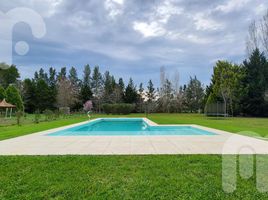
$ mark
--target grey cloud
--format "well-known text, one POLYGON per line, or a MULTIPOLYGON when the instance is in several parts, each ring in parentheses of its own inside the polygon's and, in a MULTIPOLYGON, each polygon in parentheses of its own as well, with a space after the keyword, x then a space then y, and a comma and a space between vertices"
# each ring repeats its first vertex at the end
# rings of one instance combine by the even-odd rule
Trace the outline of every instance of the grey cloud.
MULTIPOLYGON (((45 55, 34 55, 41 59, 33 59, 30 54, 24 58, 16 56, 17 65, 33 65, 38 60, 39 65, 50 65, 55 59, 60 66, 61 60, 64 64, 69 62, 73 64, 77 61, 77 65, 89 62, 96 64, 103 64, 105 68, 109 67, 110 71, 128 77, 144 71, 144 76, 135 76, 140 81, 146 81, 151 74, 157 80, 160 65, 165 65, 171 71, 177 67, 182 75, 181 81, 185 82, 189 76, 197 73, 204 82, 208 83, 214 60, 221 59, 230 59, 235 62, 240 62, 245 57, 245 39, 247 32, 247 28, 251 20, 260 18, 265 9, 257 6, 267 3, 266 0, 248 0, 234 9, 228 9, 224 12, 222 8, 229 4, 230 0, 201 0, 124 0, 122 5, 110 0, 109 6, 105 5, 105 0, 76 1, 72 0, 58 0, 28 1, 16 0, 14 1, 0 1, 0 8, 5 11, 18 6, 30 7, 40 13, 45 19, 47 26, 47 35, 37 44, 34 40, 32 49, 45 55), (150 28, 155 34, 145 36, 142 32, 150 28), (54 44, 59 44, 60 50, 53 48, 54 44), (53 46, 49 51, 45 50, 47 46, 53 46), (135 21, 139 28, 134 28, 135 21), (115 9, 114 13, 110 9, 115 9)), ((21 35, 25 34, 22 28, 21 35)), ((231 0, 236 2, 244 0, 231 0)))

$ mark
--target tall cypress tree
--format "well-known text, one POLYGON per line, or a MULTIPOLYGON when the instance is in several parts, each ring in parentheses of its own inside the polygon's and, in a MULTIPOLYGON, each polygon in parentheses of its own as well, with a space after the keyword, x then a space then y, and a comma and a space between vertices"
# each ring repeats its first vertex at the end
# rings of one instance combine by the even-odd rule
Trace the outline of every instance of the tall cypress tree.
POLYGON ((267 61, 263 53, 260 52, 259 49, 255 49, 257 50, 254 50, 249 59, 244 61, 243 64, 245 71, 245 76, 243 80, 243 83, 245 87, 243 98, 242 102, 243 106, 242 108, 244 113, 248 115, 259 116, 265 115, 265 100, 266 82, 266 78, 265 76, 267 68, 267 61))
POLYGON ((135 88, 132 78, 130 78, 129 82, 125 90, 125 103, 136 103, 137 101, 138 95, 136 90, 136 86, 135 88))
POLYGON ((37 105, 36 96, 36 90, 35 81, 30 79, 25 79, 23 82, 23 98, 25 107, 25 111, 28 113, 33 113, 36 109, 36 103, 37 105))
POLYGON ((155 90, 152 80, 149 80, 147 88, 147 90, 146 94, 148 102, 150 102, 150 103, 154 101, 155 99, 155 90))
POLYGON ((83 103, 84 103, 92 98, 91 82, 91 78, 90 74, 91 74, 90 66, 88 64, 86 65, 85 65, 83 73, 84 73, 83 76, 83 80, 81 85, 80 98, 82 102, 83 103))

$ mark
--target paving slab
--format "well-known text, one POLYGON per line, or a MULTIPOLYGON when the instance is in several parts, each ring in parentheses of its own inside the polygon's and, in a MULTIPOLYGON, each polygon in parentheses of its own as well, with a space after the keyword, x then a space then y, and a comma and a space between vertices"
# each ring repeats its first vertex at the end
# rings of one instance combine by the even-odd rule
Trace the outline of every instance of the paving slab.
MULTIPOLYGON (((88 121, 67 126, 50 130, 27 135, 6 140, 0 141, 0 155, 126 155, 169 154, 253 154, 268 154, 268 141, 263 140, 256 138, 239 135, 219 130, 192 124, 191 126, 215 133, 216 135, 160 135, 124 136, 49 136, 47 134, 67 128, 76 126, 88 123, 88 121)), ((157 124, 147 119, 146 122, 151 125, 157 125, 157 124)))

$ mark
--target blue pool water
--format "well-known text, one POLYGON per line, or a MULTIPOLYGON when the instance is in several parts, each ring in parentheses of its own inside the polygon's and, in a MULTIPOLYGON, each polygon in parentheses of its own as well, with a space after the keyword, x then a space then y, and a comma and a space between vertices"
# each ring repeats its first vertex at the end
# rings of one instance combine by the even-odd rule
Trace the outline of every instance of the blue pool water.
POLYGON ((137 135, 135 136, 142 135, 217 135, 214 133, 210 132, 190 126, 152 126, 148 124, 142 119, 136 119, 124 118, 118 119, 100 119, 81 125, 48 134, 50 136, 96 136, 105 135, 109 136, 116 135, 137 135))

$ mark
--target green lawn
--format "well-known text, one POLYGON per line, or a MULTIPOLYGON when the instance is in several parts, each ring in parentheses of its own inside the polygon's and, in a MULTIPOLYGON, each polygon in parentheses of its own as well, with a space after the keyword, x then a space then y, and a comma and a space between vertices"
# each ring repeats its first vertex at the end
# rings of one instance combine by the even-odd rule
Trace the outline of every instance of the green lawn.
MULTIPOLYGON (((153 155, 149 156, 0 156, 0 199, 214 199, 268 199, 268 193, 261 193, 256 190, 255 184, 256 176, 252 177, 248 180, 244 180, 237 176, 238 180, 237 190, 233 194, 228 194, 223 191, 221 185, 221 165, 222 157, 218 155, 176 155, 172 156, 166 155, 153 155)), ((193 114, 152 114, 148 117, 154 121, 161 124, 197 124, 233 132, 248 131, 253 131, 263 136, 268 135, 268 119, 246 118, 232 118, 224 119, 208 118, 201 115, 193 114)), ((58 127, 86 120, 87 116, 80 116, 76 115, 74 116, 49 122, 42 122, 35 124, 29 121, 21 126, 14 125, 10 126, 0 125, 0 140, 58 127)), ((127 117, 143 117, 144 115, 138 114, 134 114, 127 117)), ((116 117, 118 116, 96 115, 94 117, 116 117)))
POLYGON ((32 122, 30 124, 29 120, 26 121, 28 122, 24 124, 24 123, 20 126, 15 125, 11 125, 7 126, 2 124, 1 126, 0 124, 0 140, 2 140, 15 137, 24 135, 41 131, 59 127, 68 125, 76 123, 87 120, 89 118, 85 116, 75 115, 74 116, 68 117, 46 122, 44 121, 41 122, 37 124, 32 122))
POLYGON ((166 155, 158 156, 152 156, 36 156, 0 157, 0 199, 103 199, 190 199, 268 199, 268 193, 262 193, 258 192, 255 186, 255 176, 246 181, 238 177, 237 190, 231 194, 226 193, 222 190, 221 181, 221 156, 209 155, 186 155, 170 156, 166 155))
MULTIPOLYGON (((268 118, 243 118, 239 117, 231 118, 221 118, 205 117, 204 115, 196 114, 168 114, 163 113, 159 114, 151 114, 147 117, 156 123, 163 124, 196 124, 218 129, 241 134, 245 135, 267 137, 268 135, 268 118)), ((88 119, 87 116, 75 115, 64 119, 59 119, 54 121, 46 122, 40 122, 39 124, 35 124, 30 120, 29 120, 21 126, 14 125, 8 126, 0 123, 0 140, 11 138, 40 131, 80 122, 88 119)), ((119 117, 145 117, 145 114, 133 114, 125 116, 120 115, 119 117)), ((101 115, 97 114, 99 115, 94 115, 94 118, 101 117, 118 117, 118 115, 101 115)), ((29 117, 30 119, 33 117, 29 117)))

